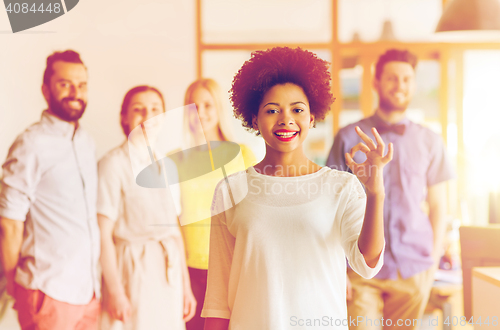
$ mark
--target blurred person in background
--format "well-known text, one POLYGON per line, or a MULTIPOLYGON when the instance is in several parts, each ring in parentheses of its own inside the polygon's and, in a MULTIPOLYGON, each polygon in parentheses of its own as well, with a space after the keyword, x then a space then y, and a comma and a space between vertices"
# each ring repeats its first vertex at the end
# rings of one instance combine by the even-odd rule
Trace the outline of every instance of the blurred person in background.
POLYGON ((97 329, 100 306, 100 280, 98 274, 100 246, 99 230, 96 217, 97 171, 93 138, 78 124, 87 104, 87 70, 78 53, 69 50, 62 52, 56 52, 48 57, 41 90, 49 108, 42 113, 41 119, 18 136, 11 147, 3 167, 2 189, 0 195, 0 257, 7 281, 7 290, 15 299, 15 306, 22 329, 57 330, 78 329, 97 329))
MULTIPOLYGON (((210 157, 208 148, 206 144, 207 141, 232 141, 232 135, 230 124, 231 113, 223 106, 222 91, 215 80, 207 78, 202 78, 194 82, 186 89, 184 105, 195 104, 197 108, 186 108, 184 123, 189 150, 182 153, 178 153, 179 157, 173 157, 179 172, 179 180, 183 183, 181 191, 182 215, 182 222, 188 224, 181 226, 186 246, 187 263, 191 280, 192 289, 197 301, 197 308, 195 316, 186 325, 188 330, 199 330, 204 328, 204 319, 200 316, 203 305, 207 283, 207 277, 210 233, 210 208, 214 192, 214 188, 221 178, 214 172, 202 182, 207 185, 201 188, 196 180, 184 181, 185 178, 190 176, 190 171, 210 157)), ((245 168, 255 164, 255 157, 250 149, 244 145, 239 144, 245 168)), ((224 168, 229 174, 236 170, 229 165, 224 168)))
MULTIPOLYGON (((415 55, 405 50, 391 49, 379 57, 375 70, 374 88, 379 97, 379 105, 372 116, 342 128, 337 134, 326 165, 339 170, 350 171, 345 165, 345 153, 362 140, 353 130, 356 125, 368 133, 373 126, 377 129, 384 141, 394 143, 394 158, 384 170, 384 177, 386 196, 384 208, 384 222, 386 245, 383 268, 372 280, 364 279, 348 268, 348 277, 350 281, 347 285, 348 311, 351 318, 362 317, 373 320, 382 318, 396 326, 397 320, 416 319, 421 318, 428 300, 438 263, 442 253, 445 229, 446 201, 446 182, 454 176, 442 138, 430 130, 409 120, 405 115, 415 90, 415 68, 418 60, 415 55), (429 214, 425 213, 421 206, 427 199, 429 214)), ((351 329, 373 329, 368 323, 362 322, 351 329)), ((353 157, 356 162, 363 162, 366 156, 358 154, 353 157)), ((413 326, 400 326, 412 330, 413 326)))
POLYGON ((119 146, 107 153, 98 163, 99 180, 98 187, 97 216, 101 232, 103 283, 103 310, 101 324, 103 330, 111 329, 148 330, 154 329, 177 330, 185 329, 185 322, 191 319, 195 312, 196 302, 191 290, 189 275, 186 266, 184 248, 176 210, 180 209, 178 192, 167 189, 153 189, 140 186, 136 184, 131 162, 135 162, 139 167, 144 168, 151 164, 147 150, 140 150, 142 134, 136 135, 130 134, 133 129, 165 111, 164 99, 159 90, 149 86, 137 86, 127 92, 122 103, 121 114, 121 125, 127 139, 119 146))

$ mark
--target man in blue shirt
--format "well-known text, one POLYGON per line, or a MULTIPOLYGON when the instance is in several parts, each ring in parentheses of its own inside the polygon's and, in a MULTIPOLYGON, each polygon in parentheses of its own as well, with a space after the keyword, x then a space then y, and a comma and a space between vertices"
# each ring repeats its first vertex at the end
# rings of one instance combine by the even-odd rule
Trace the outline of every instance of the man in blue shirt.
MULTIPOLYGON (((446 182, 454 176, 441 137, 430 130, 409 120, 405 114, 415 89, 415 68, 417 61, 416 56, 405 50, 390 49, 379 58, 375 70, 374 88, 379 95, 379 105, 372 116, 345 127, 338 132, 326 164, 340 170, 349 171, 345 161, 345 153, 361 141, 353 127, 358 126, 365 132, 370 132, 372 127, 376 128, 386 143, 392 142, 394 146, 394 158, 384 169, 384 180, 386 195, 384 206, 384 227, 386 244, 383 267, 374 279, 368 280, 362 278, 349 268, 348 274, 352 287, 352 292, 348 282, 348 311, 351 318, 363 320, 350 329, 374 329, 377 324, 401 328, 414 329, 418 325, 412 320, 421 318, 427 302, 443 244, 446 208, 446 182), (428 215, 422 208, 426 200, 428 204, 428 215)), ((364 161, 364 154, 358 152, 353 159, 359 163, 364 161)))

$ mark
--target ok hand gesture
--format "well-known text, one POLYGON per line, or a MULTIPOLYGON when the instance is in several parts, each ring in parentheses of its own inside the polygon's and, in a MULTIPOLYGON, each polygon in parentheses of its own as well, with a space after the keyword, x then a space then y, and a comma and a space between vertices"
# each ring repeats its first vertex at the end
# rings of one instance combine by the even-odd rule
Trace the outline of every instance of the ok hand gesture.
POLYGON ((363 184, 365 186, 367 193, 376 194, 384 194, 383 173, 383 167, 392 160, 393 154, 393 144, 389 143, 387 155, 384 156, 385 144, 375 128, 372 128, 372 132, 376 140, 377 144, 357 126, 355 129, 357 133, 365 143, 361 142, 354 146, 349 153, 345 154, 347 165, 363 184), (367 158, 365 162, 361 164, 356 163, 353 159, 354 155, 357 151, 364 152, 367 158))

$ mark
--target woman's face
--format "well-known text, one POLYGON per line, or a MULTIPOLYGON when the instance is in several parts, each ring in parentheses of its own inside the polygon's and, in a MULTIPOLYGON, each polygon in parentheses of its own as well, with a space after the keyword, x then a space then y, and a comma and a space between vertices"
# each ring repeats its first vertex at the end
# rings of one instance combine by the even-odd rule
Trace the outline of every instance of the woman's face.
POLYGON ((264 96, 259 108, 258 115, 253 120, 253 125, 254 129, 259 130, 268 147, 280 152, 290 152, 302 147, 302 145, 314 120, 314 116, 310 112, 308 99, 303 90, 300 86, 291 83, 287 83, 273 86, 264 96))
POLYGON ((152 91, 144 91, 136 94, 132 97, 127 109, 127 113, 124 119, 125 124, 129 125, 129 131, 131 131, 136 127, 151 118, 164 112, 163 104, 161 98, 156 92, 152 91))
MULTIPOLYGON (((219 128, 219 119, 214 99, 209 91, 204 88, 200 87, 195 89, 191 96, 190 103, 195 103, 197 110, 197 115, 202 126, 203 130, 205 134, 217 131, 219 128)), ((191 127, 198 127, 196 116, 194 112, 190 114, 190 121, 191 127)))

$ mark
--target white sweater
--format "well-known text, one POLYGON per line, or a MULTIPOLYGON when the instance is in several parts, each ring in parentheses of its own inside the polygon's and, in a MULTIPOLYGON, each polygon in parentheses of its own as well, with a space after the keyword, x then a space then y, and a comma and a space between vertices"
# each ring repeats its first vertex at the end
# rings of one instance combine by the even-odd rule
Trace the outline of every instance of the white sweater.
POLYGON ((368 266, 358 248, 358 239, 365 213, 366 197, 361 184, 354 175, 325 167, 312 174, 295 177, 278 177, 259 174, 251 167, 246 170, 229 176, 227 181, 221 181, 216 189, 212 206, 212 219, 207 292, 202 317, 209 317, 230 319, 229 330, 267 330, 324 328, 329 329, 347 329, 346 286, 346 256, 353 270, 365 278, 372 278, 383 265, 383 250, 375 269, 368 266), (233 208, 231 198, 236 204, 233 208), (227 189, 228 182, 231 189, 227 189))

